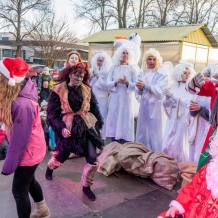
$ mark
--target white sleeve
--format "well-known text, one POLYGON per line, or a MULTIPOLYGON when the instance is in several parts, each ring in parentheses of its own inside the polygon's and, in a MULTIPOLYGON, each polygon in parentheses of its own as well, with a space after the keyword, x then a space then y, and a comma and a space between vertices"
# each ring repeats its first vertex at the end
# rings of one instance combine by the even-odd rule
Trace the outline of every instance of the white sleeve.
POLYGON ((132 67, 132 72, 131 81, 129 81, 129 84, 127 89, 127 93, 134 92, 135 90, 135 86, 137 79, 137 73, 135 69, 133 68, 132 67))
POLYGON ((117 88, 114 83, 115 83, 113 76, 115 68, 115 66, 112 66, 109 71, 106 85, 108 89, 109 90, 115 92, 117 91, 117 88))
POLYGON ((102 90, 107 90, 107 83, 100 77, 99 77, 95 84, 95 86, 102 90))
POLYGON ((170 107, 173 108, 171 107, 176 107, 177 109, 177 116, 180 117, 185 113, 187 112, 189 108, 190 102, 191 99, 187 97, 183 98, 178 97, 177 95, 173 94, 170 98, 166 98, 163 103, 164 103, 164 106, 168 108, 170 107))
MULTIPOLYGON (((159 73, 158 78, 155 85, 150 85, 149 89, 151 89, 147 91, 149 91, 153 94, 157 96, 157 98, 161 100, 164 97, 162 93, 163 89, 167 88, 168 84, 168 76, 167 72, 162 72, 167 70, 163 69, 159 69, 158 72, 159 73)), ((145 88, 146 90, 146 87, 145 88)))

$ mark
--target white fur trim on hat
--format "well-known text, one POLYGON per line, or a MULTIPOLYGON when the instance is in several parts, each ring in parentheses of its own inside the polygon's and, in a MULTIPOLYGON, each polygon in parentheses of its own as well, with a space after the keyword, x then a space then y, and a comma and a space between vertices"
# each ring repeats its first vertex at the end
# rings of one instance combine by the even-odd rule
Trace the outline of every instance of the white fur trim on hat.
POLYGON ((9 78, 8 85, 13 86, 15 86, 15 80, 13 78, 9 78))
POLYGON ((6 78, 10 79, 10 73, 3 63, 3 59, 0 63, 0 71, 6 78))
POLYGON ((14 78, 10 78, 10 73, 8 69, 7 69, 3 63, 3 61, 1 61, 0 64, 0 71, 5 77, 9 79, 8 84, 8 85, 13 86, 15 86, 15 83, 19 83, 23 81, 25 77, 20 77, 14 76, 14 78))
POLYGON ((16 83, 18 83, 22 82, 25 78, 26 77, 20 77, 14 76, 14 79, 16 83))
POLYGON ((179 212, 181 214, 185 213, 185 209, 184 208, 178 201, 174 200, 172 200, 169 206, 171 207, 175 207, 179 212))

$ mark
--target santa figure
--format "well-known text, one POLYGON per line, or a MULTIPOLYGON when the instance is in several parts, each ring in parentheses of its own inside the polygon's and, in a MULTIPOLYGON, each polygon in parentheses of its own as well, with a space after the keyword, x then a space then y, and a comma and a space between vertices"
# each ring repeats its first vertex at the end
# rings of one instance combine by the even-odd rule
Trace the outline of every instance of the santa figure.
POLYGON ((211 153, 212 158, 211 162, 200 169, 197 174, 193 177, 192 181, 180 191, 177 198, 170 203, 170 209, 166 212, 162 213, 158 218, 161 218, 165 216, 171 216, 172 218, 176 216, 176 214, 183 214, 185 218, 217 218, 218 216, 218 170, 217 172, 218 164, 218 134, 216 133, 211 142, 210 155, 211 153))

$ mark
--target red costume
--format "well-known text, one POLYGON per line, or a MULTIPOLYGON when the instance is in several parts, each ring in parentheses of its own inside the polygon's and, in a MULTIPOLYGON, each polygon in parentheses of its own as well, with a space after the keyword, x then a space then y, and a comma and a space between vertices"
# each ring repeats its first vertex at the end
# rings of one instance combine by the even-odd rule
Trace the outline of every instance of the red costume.
MULTIPOLYGON (((184 213, 184 217, 187 218, 217 218, 218 216, 218 198, 213 198, 211 191, 207 189, 206 176, 207 165, 203 167, 202 167, 200 171, 194 176, 192 180, 186 187, 182 189, 177 198, 171 202, 170 206, 174 206, 178 209, 180 213, 184 213)), ((159 216, 166 216, 166 211, 159 216)))
MULTIPOLYGON (((210 148, 210 154, 212 158, 211 162, 200 169, 193 178, 191 182, 181 190, 176 199, 170 203, 170 207, 174 207, 167 212, 172 216, 176 210, 179 214, 183 214, 185 218, 218 218, 218 170, 217 172, 218 164, 218 131, 214 136, 211 141, 210 148)), ((159 216, 166 216, 166 211, 159 216)))

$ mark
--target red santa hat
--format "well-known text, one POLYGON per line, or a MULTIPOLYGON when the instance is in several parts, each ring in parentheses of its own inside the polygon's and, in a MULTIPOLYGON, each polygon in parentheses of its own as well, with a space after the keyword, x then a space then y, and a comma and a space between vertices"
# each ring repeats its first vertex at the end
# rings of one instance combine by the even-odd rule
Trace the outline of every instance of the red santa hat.
POLYGON ((29 67, 27 63, 26 64, 22 58, 6 58, 0 62, 0 71, 5 77, 9 79, 8 83, 10 86, 14 86, 16 82, 17 83, 21 83, 24 79, 26 74, 27 74, 29 67))

